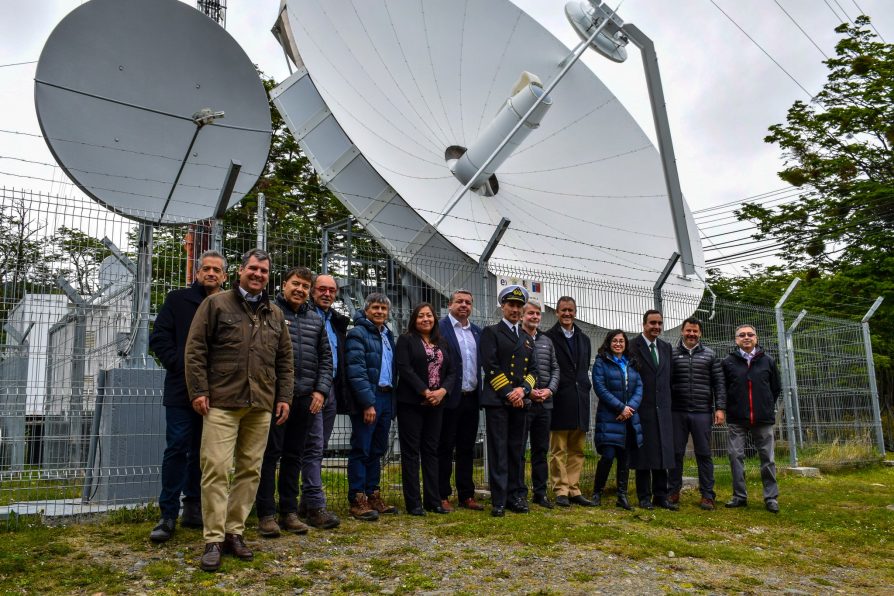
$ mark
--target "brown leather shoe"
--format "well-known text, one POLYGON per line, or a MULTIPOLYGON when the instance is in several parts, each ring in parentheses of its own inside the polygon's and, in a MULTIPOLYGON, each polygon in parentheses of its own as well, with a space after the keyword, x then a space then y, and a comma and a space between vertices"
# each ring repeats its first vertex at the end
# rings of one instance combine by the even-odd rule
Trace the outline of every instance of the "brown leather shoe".
POLYGON ((484 510, 484 505, 477 502, 474 498, 470 497, 460 502, 459 505, 460 507, 472 510, 479 511, 484 510))
POLYGON ((222 550, 226 554, 231 554, 242 560, 249 561, 253 559, 253 553, 246 545, 241 535, 227 533, 226 532, 222 550))
POLYGON ((448 499, 443 499, 441 502, 441 508, 445 510, 446 512, 450 513, 454 511, 454 509, 448 499))
POLYGON ((291 533, 301 535, 307 534, 309 530, 309 526, 302 522, 299 518, 296 512, 290 512, 283 515, 281 515, 279 519, 279 526, 284 530, 291 533))
POLYGON ((221 552, 223 543, 217 542, 205 543, 204 552, 200 560, 200 568, 207 572, 215 572, 221 567, 221 552))
POLYGON ((379 516, 378 512, 370 507, 367 497, 364 493, 357 493, 354 498, 349 509, 350 515, 356 519, 364 521, 376 521, 379 516))
POLYGON ((261 536, 267 538, 275 538, 280 536, 281 530, 273 515, 268 516, 263 516, 258 519, 258 531, 261 536))
POLYGON ((715 510, 715 502, 712 498, 703 497, 700 502, 700 508, 704 510, 715 510))
POLYGON ((680 493, 672 493, 667 497, 667 501, 668 501, 673 504, 678 504, 680 499, 680 493))
POLYGON ((386 504, 382 498, 379 490, 375 490, 372 494, 368 496, 368 500, 369 506, 380 514, 397 514, 398 510, 396 506, 386 504))

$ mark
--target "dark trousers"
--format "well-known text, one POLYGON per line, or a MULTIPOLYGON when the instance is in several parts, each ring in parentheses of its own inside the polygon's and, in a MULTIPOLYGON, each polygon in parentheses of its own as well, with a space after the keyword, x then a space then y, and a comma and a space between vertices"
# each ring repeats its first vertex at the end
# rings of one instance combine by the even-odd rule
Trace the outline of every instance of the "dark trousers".
POLYGON ((535 498, 546 496, 548 475, 548 464, 547 455, 549 450, 550 440, 551 409, 546 409, 539 405, 532 405, 527 414, 525 443, 529 437, 530 443, 532 493, 535 498))
POLYGON ((333 431, 337 412, 337 405, 335 395, 335 388, 334 384, 326 401, 322 412, 323 428, 323 446, 324 450, 328 448, 329 441, 333 431))
POLYGON ((673 421, 675 468, 670 471, 669 486, 669 494, 678 494, 682 488, 683 462, 689 436, 692 436, 693 446, 698 468, 699 482, 699 489, 702 497, 706 498, 715 499, 716 495, 714 491, 714 466, 711 454, 711 446, 710 442, 713 420, 713 412, 693 412, 673 411, 673 421))
POLYGON ((651 500, 655 502, 660 502, 666 500, 668 493, 668 471, 663 469, 643 470, 637 469, 635 476, 637 497, 640 501, 647 500, 651 500))
POLYGON ((348 460, 348 478, 349 484, 348 501, 353 502, 355 495, 360 492, 370 495, 376 490, 380 490, 381 470, 381 459, 388 449, 390 427, 393 416, 392 394, 376 392, 375 397, 376 420, 371 424, 365 424, 362 412, 350 415, 352 430, 348 460))
POLYGON ((440 498, 445 501, 451 494, 451 475, 453 471, 455 450, 455 481, 458 498, 460 502, 473 497, 475 489, 473 478, 474 460, 474 451, 478 435, 479 421, 479 410, 477 394, 462 396, 459 404, 455 409, 444 410, 438 454, 440 498))
POLYGON ((199 462, 203 418, 190 407, 165 406, 166 426, 166 447, 164 452, 161 470, 161 481, 162 487, 159 499, 161 517, 167 519, 176 519, 180 511, 180 498, 182 492, 186 501, 201 502, 201 473, 199 462))
POLYGON ((401 451, 401 461, 402 483, 405 505, 408 510, 421 506, 432 508, 439 506, 441 501, 438 481, 438 447, 444 410, 440 407, 434 408, 427 406, 398 402, 397 406, 398 432, 401 451), (421 499, 419 482, 420 460, 422 472, 424 500, 421 499))
POLYGON ((256 500, 257 516, 271 516, 276 512, 275 493, 279 494, 279 513, 284 514, 298 511, 299 479, 303 473, 305 490, 304 499, 308 506, 314 508, 324 506, 320 473, 322 458, 322 419, 320 414, 311 414, 309 410, 310 396, 294 399, 288 420, 282 425, 271 424, 261 470, 261 475, 256 500), (308 435, 315 430, 310 450, 308 448, 308 435), (277 462, 279 462, 279 475, 277 480, 276 471, 277 462))
POLYGON ((526 490, 524 483, 524 443, 527 414, 526 409, 503 406, 485 407, 489 480, 493 507, 504 507, 508 501, 526 497, 526 490))

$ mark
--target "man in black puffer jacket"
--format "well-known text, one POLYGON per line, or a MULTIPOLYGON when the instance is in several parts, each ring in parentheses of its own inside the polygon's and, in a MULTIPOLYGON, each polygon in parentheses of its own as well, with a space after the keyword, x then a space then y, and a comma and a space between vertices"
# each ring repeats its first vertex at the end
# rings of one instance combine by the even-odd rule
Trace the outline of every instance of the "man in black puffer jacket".
POLYGON ((776 415, 776 404, 781 391, 781 379, 775 362, 758 344, 758 337, 752 325, 740 325, 736 331, 735 339, 737 346, 724 360, 722 364, 726 383, 727 401, 726 415, 729 431, 729 455, 733 484, 733 497, 726 505, 729 509, 748 505, 744 471, 745 445, 746 436, 750 435, 760 458, 765 508, 772 513, 779 513, 778 496, 778 486, 776 480, 774 454, 774 427, 776 415))
POLYGON ((678 504, 682 485, 682 466, 688 439, 691 434, 699 473, 700 507, 708 511, 715 509, 714 468, 711 452, 711 440, 712 424, 723 424, 726 405, 726 394, 721 361, 711 349, 701 344, 702 324, 697 318, 688 318, 683 323, 681 332, 682 338, 672 352, 671 389, 671 403, 674 437, 675 468, 670 471, 668 500, 678 504))
POLYGON ((299 475, 301 480, 301 497, 307 508, 307 521, 315 527, 327 529, 337 527, 341 521, 326 509, 326 499, 322 488, 321 471, 323 452, 323 420, 322 411, 325 399, 329 394, 333 379, 331 350, 322 318, 308 303, 312 274, 306 267, 295 267, 285 274, 281 293, 275 300, 283 312, 291 338, 295 372, 294 395, 290 417, 284 425, 271 425, 268 441, 264 456, 256 502, 260 535, 267 537, 278 537, 281 530, 299 534, 305 534, 309 529, 298 517, 299 475), (278 483, 280 523, 275 520, 276 465, 279 460, 280 467, 278 483))

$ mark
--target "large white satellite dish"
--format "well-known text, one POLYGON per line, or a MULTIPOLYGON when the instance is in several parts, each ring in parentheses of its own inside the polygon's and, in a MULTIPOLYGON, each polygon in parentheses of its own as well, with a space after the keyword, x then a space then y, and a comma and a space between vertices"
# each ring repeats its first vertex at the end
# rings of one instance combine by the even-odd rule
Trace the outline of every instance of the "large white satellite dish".
MULTIPOLYGON (((589 68, 578 61, 540 106, 549 110, 521 128, 526 137, 495 161, 493 174, 475 182, 477 188, 451 201, 469 179, 459 172, 463 151, 484 142, 508 109, 521 118, 525 111, 511 105, 516 99, 520 74, 531 73, 545 84, 561 70, 570 50, 509 0, 457 3, 434 0, 283 0, 276 32, 299 69, 273 93, 275 102, 322 179, 367 229, 407 268, 442 293, 475 282, 475 274, 434 264, 452 260, 475 265, 502 218, 512 221, 489 262, 502 270, 513 265, 543 272, 544 294, 549 304, 563 275, 604 279, 651 288, 678 245, 660 155, 626 110, 589 68)), ((692 296, 692 305, 666 305, 669 327, 694 311, 705 285, 697 278, 679 275, 684 269, 678 264, 668 290, 692 296)), ((625 313, 593 309, 582 313, 586 321, 605 327, 636 328, 640 305, 625 313)), ((704 272, 704 259, 689 208, 684 209, 695 270, 704 272)))
POLYGON ((266 92, 255 68, 236 41, 221 27, 194 8, 176 0, 92 0, 74 9, 54 28, 41 53, 35 77, 35 101, 39 122, 47 144, 62 168, 84 192, 113 211, 137 220, 153 224, 181 223, 212 218, 252 189, 266 162, 272 131, 266 92), (225 205, 218 205, 226 187, 225 205), (239 175, 227 179, 233 168, 239 175))

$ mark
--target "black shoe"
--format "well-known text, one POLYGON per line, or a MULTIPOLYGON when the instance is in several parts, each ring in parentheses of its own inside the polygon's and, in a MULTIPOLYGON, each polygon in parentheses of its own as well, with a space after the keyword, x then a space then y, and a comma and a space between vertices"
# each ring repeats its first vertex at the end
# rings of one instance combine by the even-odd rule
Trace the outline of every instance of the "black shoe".
POLYGON ((647 499, 640 499, 639 502, 639 507, 643 509, 650 510, 654 510, 654 507, 650 499, 646 498, 647 499))
POLYGON ((618 507, 628 511, 632 510, 632 507, 629 502, 627 495, 619 493, 617 496, 616 505, 618 507))
POLYGON ((508 503, 507 508, 511 511, 515 513, 525 514, 529 512, 529 507, 527 503, 524 499, 516 499, 508 503))
POLYGON ((411 508, 407 511, 409 515, 416 516, 425 516, 426 514, 425 510, 421 507, 420 506, 416 506, 416 507, 411 508))
POLYGON ((571 503, 581 506, 588 507, 593 507, 594 503, 585 497, 581 494, 582 495, 577 495, 569 499, 571 503))
POLYGON ((181 526, 189 528, 203 528, 203 524, 201 502, 197 501, 184 501, 180 519, 181 526))
POLYGON ((765 502, 765 506, 768 511, 775 514, 778 514, 780 510, 778 502, 776 499, 767 499, 765 502))
POLYGON ((592 505, 596 507, 601 506, 601 493, 594 493, 591 500, 592 504, 592 505))
POLYGON ((175 530, 176 524, 176 520, 163 518, 159 522, 153 529, 150 534, 150 541, 157 543, 162 543, 168 541, 172 536, 175 530))
POLYGON ((436 505, 438 506, 430 507, 425 507, 425 510, 429 512, 440 514, 447 514, 451 512, 449 511, 440 505, 436 505))
POLYGON ((555 504, 558 506, 568 508, 566 507, 570 507, 570 502, 568 497, 563 495, 564 496, 560 496, 556 497, 555 504))
POLYGON ((553 509, 554 507, 553 503, 545 496, 534 496, 533 503, 541 507, 548 509, 553 509))
POLYGON ((747 499, 743 499, 738 497, 734 497, 724 505, 727 508, 732 508, 747 507, 747 499))
POLYGON ((679 510, 679 504, 673 503, 666 499, 656 499, 654 503, 655 506, 672 511, 676 511, 679 510))
POLYGON ((504 517, 505 515, 505 508, 503 507, 493 507, 491 513, 492 517, 504 517))

